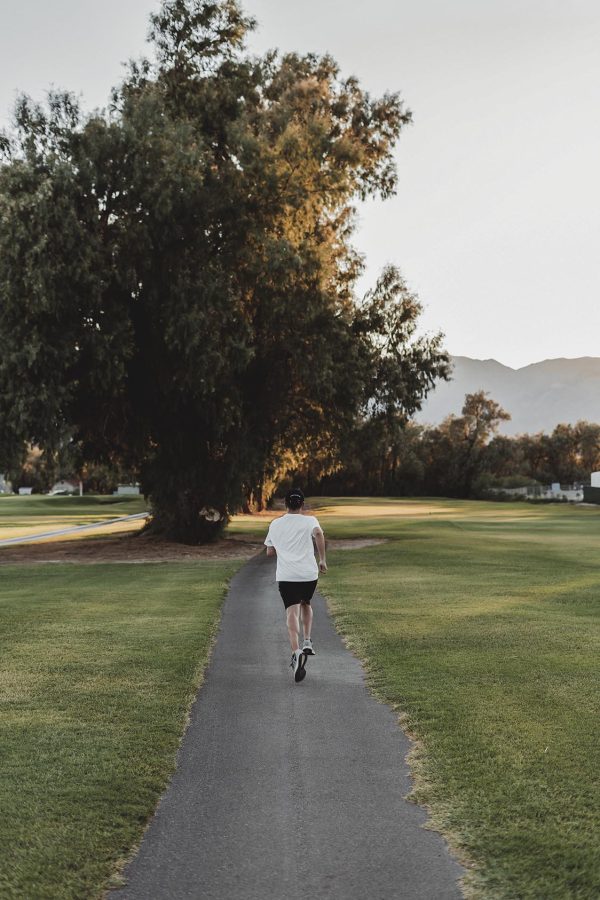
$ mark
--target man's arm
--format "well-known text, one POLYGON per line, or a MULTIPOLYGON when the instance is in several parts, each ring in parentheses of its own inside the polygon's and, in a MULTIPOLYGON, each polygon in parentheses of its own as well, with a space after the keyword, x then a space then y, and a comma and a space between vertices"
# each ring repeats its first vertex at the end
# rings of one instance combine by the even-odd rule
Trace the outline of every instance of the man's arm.
POLYGON ((318 527, 313 528, 312 534, 314 538, 316 545, 319 558, 319 569, 321 573, 327 573, 326 555, 324 534, 321 528, 317 526, 318 527))
POLYGON ((273 543, 271 536, 271 526, 270 524, 264 543, 267 549, 266 552, 267 556, 276 556, 276 550, 273 543))

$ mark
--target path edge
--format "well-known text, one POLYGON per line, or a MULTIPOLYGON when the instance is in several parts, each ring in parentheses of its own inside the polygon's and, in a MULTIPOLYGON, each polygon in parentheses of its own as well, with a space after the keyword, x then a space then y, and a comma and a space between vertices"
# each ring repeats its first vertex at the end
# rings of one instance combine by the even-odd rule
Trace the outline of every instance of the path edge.
POLYGON ((179 740, 174 752, 172 769, 162 789, 137 841, 131 848, 127 855, 121 856, 115 861, 112 871, 106 879, 98 896, 100 900, 111 900, 111 896, 114 891, 125 888, 128 882, 123 874, 128 865, 133 861, 140 851, 144 839, 155 817, 159 807, 170 786, 178 766, 178 759, 183 742, 190 726, 193 711, 203 687, 209 667, 212 661, 213 653, 222 628, 223 612, 229 595, 232 582, 239 573, 254 557, 240 559, 240 565, 224 583, 218 617, 212 629, 205 664, 197 664, 189 693, 189 699, 179 740))
POLYGON ((479 869, 460 842, 460 835, 444 827, 430 803, 419 798, 419 793, 427 791, 431 784, 423 773, 423 763, 427 752, 424 742, 411 731, 408 725, 408 715, 399 704, 391 703, 375 684, 369 659, 342 628, 335 612, 335 601, 323 588, 320 580, 317 589, 323 599, 335 630, 347 650, 358 662, 362 669, 365 687, 372 698, 392 711, 396 719, 397 726, 406 738, 409 746, 403 760, 407 767, 411 788, 403 799, 421 808, 427 814, 427 819, 420 827, 439 834, 448 853, 465 871, 462 877, 456 881, 465 900, 484 900, 476 880, 479 869))

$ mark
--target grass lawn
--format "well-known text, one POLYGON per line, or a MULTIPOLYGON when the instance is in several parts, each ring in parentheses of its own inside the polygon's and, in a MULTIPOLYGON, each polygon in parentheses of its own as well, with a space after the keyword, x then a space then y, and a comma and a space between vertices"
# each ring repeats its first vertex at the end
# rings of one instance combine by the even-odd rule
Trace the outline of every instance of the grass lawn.
MULTIPOLYGON (((443 831, 463 860, 471 864, 467 881, 468 895, 491 900, 598 900, 600 890, 600 509, 568 506, 425 500, 335 500, 312 501, 328 537, 387 537, 389 542, 360 550, 328 552, 330 571, 320 580, 339 627, 366 666, 373 691, 403 713, 404 725, 417 742, 412 759, 416 799, 430 807, 434 825, 443 831)), ((267 526, 239 517, 231 526, 237 531, 264 533, 267 526)))
MULTIPOLYGON (((175 756, 188 711, 200 680, 216 628, 227 580, 242 562, 238 560, 146 565, 122 564, 3 566, 0 571, 0 699, 0 896, 5 900, 44 900, 100 897, 117 864, 138 841, 174 766, 175 756)), ((61 498, 67 508, 72 501, 61 498)))
MULTIPOLYGON (((0 495, 0 540, 99 522, 146 511, 147 506, 143 497, 138 496, 95 495, 73 496, 57 496, 31 495, 27 496, 9 495, 0 495)), ((100 532, 104 534, 122 530, 139 530, 141 521, 134 521, 115 528, 101 528, 100 532)), ((88 538, 93 531, 88 530, 82 534, 88 538)))

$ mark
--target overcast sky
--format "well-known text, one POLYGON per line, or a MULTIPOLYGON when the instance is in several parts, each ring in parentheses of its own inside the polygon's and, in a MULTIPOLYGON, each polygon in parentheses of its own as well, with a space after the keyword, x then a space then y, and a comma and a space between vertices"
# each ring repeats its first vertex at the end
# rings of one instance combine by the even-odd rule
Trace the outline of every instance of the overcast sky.
MULTIPOLYGON (((386 262, 395 262, 424 304, 423 329, 444 331, 450 353, 497 360, 515 368, 549 357, 600 356, 600 2, 590 0, 347 0, 246 0, 244 7, 260 21, 249 45, 258 52, 268 47, 333 53, 345 74, 355 74, 372 94, 399 90, 414 115, 414 124, 405 131, 397 151, 400 182, 397 197, 383 203, 373 201, 361 207, 357 244, 367 257, 366 289, 386 262)), ((51 0, 0 0, 0 121, 6 123, 18 89, 40 99, 50 84, 80 92, 88 109, 105 105, 110 87, 121 78, 121 63, 144 52, 148 13, 159 5, 151 0, 51 0)))

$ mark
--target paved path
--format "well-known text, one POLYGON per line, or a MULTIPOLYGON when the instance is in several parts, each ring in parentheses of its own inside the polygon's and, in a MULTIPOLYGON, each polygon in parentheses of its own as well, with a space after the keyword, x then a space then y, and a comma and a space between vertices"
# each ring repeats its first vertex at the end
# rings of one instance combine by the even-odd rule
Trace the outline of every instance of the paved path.
POLYGON ((177 771, 161 801, 136 857, 124 872, 128 885, 107 895, 112 900, 285 900, 298 897, 322 900, 454 900, 462 896, 455 883, 461 872, 437 834, 422 828, 425 812, 402 798, 410 788, 404 757, 409 747, 392 711, 368 695, 359 663, 343 645, 328 616, 322 598, 316 595, 313 639, 318 655, 308 661, 305 681, 296 685, 291 674, 282 603, 274 583, 274 562, 263 554, 250 560, 234 578, 224 608, 222 624, 207 676, 192 710, 191 721, 179 751, 177 771))
POLYGON ((0 540, 0 546, 7 546, 20 543, 29 543, 34 541, 43 540, 54 537, 69 535, 92 529, 97 529, 102 527, 139 519, 147 518, 150 513, 145 512, 134 514, 78 526, 71 526, 64 528, 0 540))

